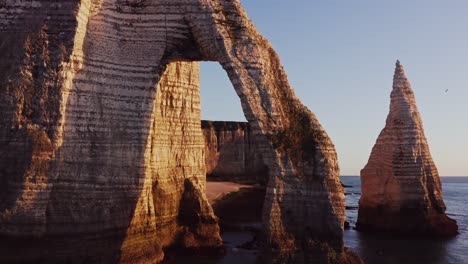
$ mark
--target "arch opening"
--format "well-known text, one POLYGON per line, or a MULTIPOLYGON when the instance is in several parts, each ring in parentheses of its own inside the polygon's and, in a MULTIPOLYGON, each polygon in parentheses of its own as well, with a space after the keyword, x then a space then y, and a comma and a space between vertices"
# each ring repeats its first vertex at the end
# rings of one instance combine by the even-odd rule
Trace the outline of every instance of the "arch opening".
MULTIPOLYGON (((157 86, 153 126, 159 128, 153 130, 152 143, 151 164, 170 164, 171 160, 176 159, 181 170, 158 168, 157 182, 164 182, 183 177, 185 181, 182 193, 175 205, 165 203, 177 190, 167 191, 167 185, 153 184, 152 191, 156 217, 163 221, 166 214, 158 212, 172 211, 179 214, 176 223, 184 231, 173 233, 175 244, 171 240, 161 243, 167 259, 171 259, 183 249, 184 253, 191 252, 189 241, 193 234, 198 240, 207 232, 197 232, 205 228, 211 232, 220 232, 223 241, 232 241, 227 246, 233 249, 237 247, 259 248, 258 238, 263 230, 261 221, 268 177, 268 170, 257 147, 256 137, 247 122, 209 121, 201 121, 203 106, 200 99, 200 90, 204 89, 203 82, 198 82, 203 73, 199 71, 200 62, 174 61, 168 64, 157 86), (221 231, 213 226, 210 210, 216 215, 221 231), (208 203, 199 196, 199 191, 203 191, 208 203), (233 190, 240 190, 224 197, 219 197, 233 190), (169 142, 182 142, 179 144, 163 144, 169 142)), ((225 76, 223 87, 216 87, 226 93, 232 84, 225 76)), ((211 63, 218 68, 215 74, 227 76, 224 70, 218 65, 211 63)), ((249 257, 256 258, 255 250, 249 253, 249 257)), ((231 98, 226 103, 238 101, 240 99, 231 98)), ((232 88, 233 97, 237 96, 232 88)), ((174 232, 169 229, 163 232, 174 232)), ((221 100, 212 98, 209 100, 221 100)), ((208 240, 213 238, 206 236, 208 240)))

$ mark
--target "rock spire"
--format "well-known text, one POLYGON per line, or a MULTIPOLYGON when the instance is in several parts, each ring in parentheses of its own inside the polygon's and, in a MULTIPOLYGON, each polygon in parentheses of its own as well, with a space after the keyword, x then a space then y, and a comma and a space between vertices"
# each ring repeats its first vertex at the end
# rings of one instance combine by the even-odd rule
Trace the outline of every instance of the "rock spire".
POLYGON ((387 231, 409 234, 415 233, 427 235, 449 236, 457 234, 457 227, 456 222, 445 215, 446 208, 443 200, 441 183, 437 169, 432 159, 427 141, 424 132, 421 117, 417 109, 414 93, 404 71, 403 66, 397 60, 391 95, 390 111, 387 118, 385 127, 380 134, 372 150, 368 163, 361 172, 362 190, 362 196, 359 203, 359 210, 357 226, 359 230, 387 231))

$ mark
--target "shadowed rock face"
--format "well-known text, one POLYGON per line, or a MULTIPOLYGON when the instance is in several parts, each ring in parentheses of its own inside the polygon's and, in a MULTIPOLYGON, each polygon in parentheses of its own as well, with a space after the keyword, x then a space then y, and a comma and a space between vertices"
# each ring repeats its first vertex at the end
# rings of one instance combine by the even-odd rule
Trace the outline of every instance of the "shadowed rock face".
POLYGON ((457 227, 456 222, 445 215, 446 208, 443 201, 441 184, 438 172, 430 154, 429 147, 424 132, 421 118, 417 108, 413 91, 401 64, 397 62, 394 77, 389 114, 386 121, 386 125, 379 136, 367 164, 361 172, 362 194, 359 204, 359 212, 357 226, 359 230, 368 230, 398 232, 406 234, 416 234, 448 236, 457 234, 457 227))
POLYGON ((221 243, 216 219, 204 196, 205 172, 199 107, 198 64, 189 62, 203 60, 218 61, 227 72, 240 99, 246 118, 259 141, 258 148, 269 169, 269 179, 263 216, 266 235, 264 250, 267 261, 282 263, 321 261, 325 263, 349 261, 343 248, 344 194, 338 178, 339 170, 334 146, 312 112, 301 104, 290 87, 277 55, 266 40, 257 32, 238 1, 154 0, 115 0, 23 1, 0 2, 0 134, 0 235, 8 237, 8 245, 1 246, 0 258, 20 257, 30 261, 63 262, 72 259, 77 262, 120 262, 124 263, 157 262, 162 259, 164 247, 175 244, 190 248, 219 247, 221 243))
POLYGON ((253 135, 248 122, 209 121, 202 120, 202 129, 205 141, 205 153, 207 177, 214 179, 246 182, 248 183, 266 185, 268 178, 268 168, 265 164, 261 155, 260 151, 257 150, 257 138, 253 135))

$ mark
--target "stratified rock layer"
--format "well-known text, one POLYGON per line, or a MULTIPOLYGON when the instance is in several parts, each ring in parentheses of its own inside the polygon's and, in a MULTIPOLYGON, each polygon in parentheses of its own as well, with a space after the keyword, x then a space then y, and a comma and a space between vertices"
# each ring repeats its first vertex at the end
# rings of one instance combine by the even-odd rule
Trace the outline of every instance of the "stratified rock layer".
POLYGON ((1 247, 0 258, 7 258, 13 254, 16 259, 51 262, 113 262, 132 263, 159 262, 163 257, 163 247, 174 244, 190 247, 218 247, 221 243, 215 217, 204 196, 204 171, 203 140, 200 128, 197 66, 187 62, 205 60, 218 61, 227 72, 240 99, 246 118, 259 142, 258 149, 269 169, 269 179, 263 216, 266 238, 264 248, 268 261, 281 263, 338 262, 346 260, 347 255, 343 249, 344 193, 339 181, 339 170, 334 146, 314 115, 296 99, 277 55, 266 40, 257 32, 238 1, 156 0, 99 0, 39 1, 0 1, 0 152, 0 234, 9 242, 1 247))
POLYGON ((233 181, 241 181, 261 184, 266 185, 268 178, 268 168, 265 164, 261 155, 257 148, 258 143, 250 128, 248 122, 207 121, 202 119, 202 128, 205 141, 205 149, 206 169, 207 177, 233 181))
POLYGON ((456 222, 445 215, 446 208, 443 201, 441 184, 438 172, 430 154, 429 147, 424 132, 421 118, 417 108, 414 94, 401 64, 397 62, 394 77, 389 114, 386 121, 386 125, 380 134, 370 156, 368 163, 361 172, 362 194, 359 204, 359 210, 357 226, 359 230, 387 231, 395 233, 449 236, 457 234, 457 227, 456 222))

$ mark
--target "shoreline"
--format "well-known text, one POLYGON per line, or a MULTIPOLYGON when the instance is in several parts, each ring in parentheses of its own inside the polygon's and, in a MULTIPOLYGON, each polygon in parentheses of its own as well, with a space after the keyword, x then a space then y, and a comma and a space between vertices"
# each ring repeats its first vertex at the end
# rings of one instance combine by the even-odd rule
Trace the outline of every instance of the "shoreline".
MULTIPOLYGON (((346 220, 350 222, 351 228, 344 231, 344 242, 346 247, 358 254, 368 263, 381 263, 385 264, 398 263, 455 264, 462 263, 465 255, 464 246, 468 246, 466 220, 466 214, 455 210, 463 210, 463 201, 467 199, 459 197, 460 192, 466 193, 461 189, 455 193, 453 187, 460 186, 456 183, 445 185, 448 206, 462 223, 462 229, 457 237, 449 239, 430 239, 419 237, 406 237, 360 232, 353 229, 357 215, 357 203, 359 198, 360 188, 359 179, 350 177, 345 179, 344 184, 354 187, 347 188, 346 200, 347 200, 346 220), (459 202, 460 206, 456 206, 455 202, 459 202), (401 262, 406 260, 411 262, 401 262)), ((220 219, 221 235, 223 239, 224 254, 197 256, 195 261, 194 255, 188 256, 176 255, 175 261, 164 263, 176 264, 195 263, 193 264, 238 263, 248 264, 254 263, 259 255, 258 246, 259 237, 254 236, 256 232, 261 232, 261 221, 247 222, 240 221, 235 219, 244 212, 243 201, 249 200, 248 193, 254 191, 259 186, 251 186, 242 189, 242 184, 228 183, 230 191, 214 200, 213 208, 220 219), (233 209, 234 205, 243 209, 233 209), (229 216, 237 217, 229 220, 229 216)), ((264 198, 255 198, 263 202, 264 198)), ((468 178, 460 181, 468 182, 468 178)), ((468 188, 466 184, 462 188, 468 188)))

